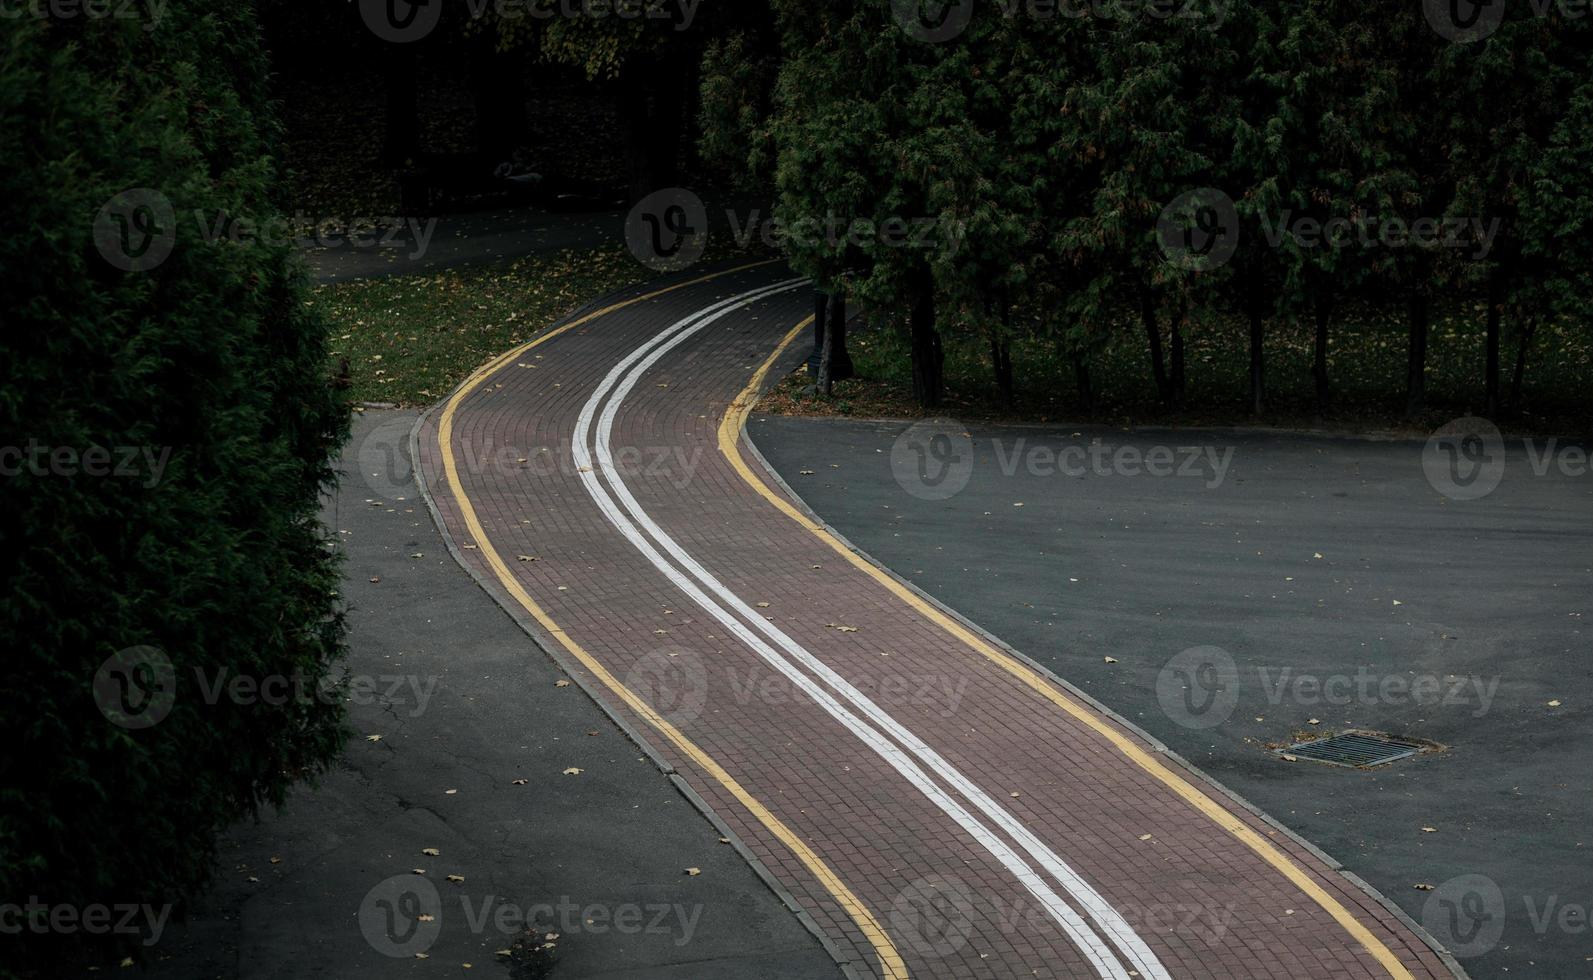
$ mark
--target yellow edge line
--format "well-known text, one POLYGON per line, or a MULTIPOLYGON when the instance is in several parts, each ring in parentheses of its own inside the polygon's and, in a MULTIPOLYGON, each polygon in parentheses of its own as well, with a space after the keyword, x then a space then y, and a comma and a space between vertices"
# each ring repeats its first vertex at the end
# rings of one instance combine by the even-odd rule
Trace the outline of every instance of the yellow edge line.
POLYGON ((1060 708, 1107 739, 1135 764, 1162 782, 1192 806, 1244 843, 1320 905, 1397 980, 1415 980, 1403 963, 1348 910, 1280 850, 1154 756, 1139 747, 1037 674, 1034 670, 986 642, 859 555, 772 490, 746 463, 738 446, 745 422, 773 365, 812 321, 811 317, 791 330, 732 404, 718 430, 719 449, 746 483, 781 511, 823 541, 829 547, 940 627, 1002 668, 1060 708))
POLYGON ((718 763, 629 689, 561 628, 521 586, 487 536, 460 481, 451 445, 454 416, 459 405, 496 369, 521 354, 569 330, 627 306, 724 275, 771 263, 761 262, 733 268, 612 304, 548 332, 494 359, 475 372, 448 400, 439 417, 438 441, 447 482, 466 527, 500 583, 523 608, 609 690, 727 790, 805 865, 846 911, 875 950, 885 977, 906 979, 910 976, 901 955, 867 906, 847 888, 836 873, 784 823, 755 798, 718 763))

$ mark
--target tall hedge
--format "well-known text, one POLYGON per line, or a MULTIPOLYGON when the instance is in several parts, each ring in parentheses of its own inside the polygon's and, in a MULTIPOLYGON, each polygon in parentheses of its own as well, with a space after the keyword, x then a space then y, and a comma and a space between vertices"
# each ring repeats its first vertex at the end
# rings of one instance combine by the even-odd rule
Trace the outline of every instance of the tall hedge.
MULTIPOLYGON (((205 880, 217 832, 328 764, 344 738, 337 697, 206 696, 216 679, 290 677, 313 693, 343 649, 343 624, 336 607, 337 569, 317 519, 319 495, 332 481, 331 457, 346 436, 347 415, 326 384, 324 332, 305 306, 305 286, 286 245, 205 240, 220 215, 261 220, 274 212, 276 130, 253 5, 169 0, 159 20, 5 18, 0 24, 0 546, 0 616, 6 669, 0 687, 0 902, 38 901, 47 907, 179 902, 205 880), (164 262, 127 271, 94 232, 112 198, 141 187, 170 202, 172 247, 164 262), (149 728, 125 727, 94 684, 105 662, 132 648, 153 648, 172 665, 169 674, 138 673, 136 679, 174 685, 170 713, 149 728)), ((34 934, 5 940, 7 967, 23 974, 131 937, 34 934)))

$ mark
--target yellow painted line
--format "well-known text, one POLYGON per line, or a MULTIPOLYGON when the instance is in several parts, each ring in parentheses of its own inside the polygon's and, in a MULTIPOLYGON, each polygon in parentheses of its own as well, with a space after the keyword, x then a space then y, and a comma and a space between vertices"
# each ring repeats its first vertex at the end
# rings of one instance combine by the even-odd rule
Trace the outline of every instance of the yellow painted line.
POLYGON ((810 316, 791 330, 732 403, 718 429, 718 447, 744 481, 769 502, 914 609, 1112 743, 1127 758, 1175 792, 1182 799, 1242 842, 1315 901, 1397 980, 1414 980, 1412 973, 1357 918, 1284 853, 1156 757, 1127 738, 1020 661, 992 646, 858 554, 775 492, 746 464, 738 444, 747 418, 774 363, 814 320, 810 316))
POLYGON ((447 482, 467 530, 501 585, 532 617, 611 692, 728 791, 777 839, 782 841, 844 909, 876 951, 884 977, 907 980, 909 973, 901 956, 875 916, 826 863, 785 824, 754 797, 717 762, 621 682, 553 620, 519 583, 485 532, 459 478, 451 446, 454 417, 459 406, 495 369, 546 341, 621 308, 721 276, 768 263, 759 262, 691 280, 610 305, 547 332, 493 360, 476 371, 446 402, 439 417, 438 440, 447 482))

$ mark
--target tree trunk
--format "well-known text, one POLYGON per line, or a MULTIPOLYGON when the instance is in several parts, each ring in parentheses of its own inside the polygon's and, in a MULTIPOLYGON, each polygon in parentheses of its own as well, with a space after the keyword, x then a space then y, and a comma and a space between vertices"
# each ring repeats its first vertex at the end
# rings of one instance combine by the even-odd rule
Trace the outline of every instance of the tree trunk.
POLYGON ((816 380, 818 392, 827 397, 833 394, 833 383, 852 376, 851 364, 845 348, 846 319, 844 294, 838 291, 828 295, 825 302, 824 325, 824 334, 816 380))
POLYGON ((1315 387, 1316 410, 1319 417, 1326 412, 1330 398, 1330 388, 1327 365, 1329 330, 1331 314, 1331 306, 1327 302, 1319 300, 1314 306, 1315 320, 1315 333, 1312 371, 1315 387))
POLYGON ((1529 351, 1537 326, 1537 319, 1530 315, 1524 318, 1518 341, 1517 353, 1513 373, 1509 406, 1512 414, 1520 409, 1524 379, 1524 371, 1529 351))
POLYGON ((1158 393, 1159 400, 1164 404, 1170 401, 1171 392, 1163 357, 1162 341, 1159 326, 1157 322, 1154 298, 1148 285, 1142 288, 1141 297, 1141 315, 1148 342, 1154 382, 1158 393))
POLYGON ((1413 289, 1410 299, 1408 315, 1409 337, 1407 383, 1406 419, 1412 419, 1419 415, 1423 409, 1425 398, 1425 365, 1428 342, 1430 313, 1428 298, 1421 289, 1413 289))
POLYGON ((1249 322, 1249 373, 1251 412, 1254 416, 1262 416, 1265 408, 1264 311, 1264 298, 1260 269, 1253 266, 1250 271, 1249 282, 1247 286, 1247 310, 1249 322))
POLYGON ((1491 419, 1497 418, 1501 410, 1500 361, 1501 324, 1504 298, 1503 273, 1496 269, 1490 276, 1489 282, 1485 348, 1485 389, 1484 416, 1491 419))
POLYGON ((1180 410, 1184 407, 1186 388, 1186 365, 1184 327, 1186 316, 1186 306, 1181 302, 1175 316, 1170 323, 1171 338, 1169 379, 1170 405, 1176 410, 1180 410))
POLYGON ((1080 409, 1086 413, 1093 413, 1095 408, 1095 397, 1087 357, 1083 351, 1075 351, 1071 356, 1074 369, 1080 409))
POLYGON ((911 363, 914 396, 923 409, 932 409, 938 406, 943 394, 943 352, 936 325, 935 303, 932 291, 927 286, 919 290, 910 313, 911 363))
POLYGON ((830 377, 831 381, 845 381, 855 376, 855 369, 849 354, 847 344, 847 305, 845 292, 839 288, 829 295, 826 334, 833 348, 831 352, 830 377))
POLYGON ((990 331, 989 338, 993 369, 997 386, 999 403, 1002 408, 1010 408, 1014 401, 1014 385, 1010 346, 1010 300, 1004 292, 1000 300, 1000 326, 990 331))
POLYGON ((1014 400, 1013 372, 1010 353, 1010 342, 996 331, 992 331, 989 336, 989 341, 998 395, 999 405, 1003 408, 1010 408, 1014 400))

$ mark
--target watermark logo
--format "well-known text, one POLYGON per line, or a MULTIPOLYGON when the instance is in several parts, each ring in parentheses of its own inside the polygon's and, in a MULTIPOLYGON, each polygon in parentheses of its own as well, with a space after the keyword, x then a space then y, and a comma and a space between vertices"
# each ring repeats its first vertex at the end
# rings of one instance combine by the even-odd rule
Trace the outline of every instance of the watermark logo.
POLYGON ((1423 0, 1423 12, 1431 28, 1447 41, 1463 44, 1473 43, 1491 36, 1501 26, 1505 11, 1505 0, 1423 0))
POLYGON ((1092 439, 1088 445, 1065 445, 1060 448, 1038 443, 1030 445, 1027 439, 1021 437, 1009 443, 1001 439, 992 440, 997 467, 1004 476, 1012 477, 1021 469, 1030 476, 1044 478, 1060 475, 1077 478, 1092 474, 1099 477, 1120 477, 1195 478, 1202 480, 1206 488, 1214 490, 1221 487, 1235 456, 1236 447, 1155 445, 1144 447, 1133 445, 1109 445, 1099 438, 1092 439))
MULTIPOLYGON (((846 682, 883 707, 909 706, 922 710, 933 710, 942 718, 955 716, 965 694, 969 678, 965 676, 890 673, 876 674, 859 674, 844 678, 846 682)), ((754 666, 742 674, 732 668, 727 671, 733 697, 738 704, 745 705, 754 702, 769 705, 815 702, 814 694, 786 675, 754 666)))
POLYGON ((53 20, 62 21, 89 20, 146 21, 145 32, 152 32, 158 27, 167 5, 167 0, 14 0, 7 3, 0 3, 0 20, 12 20, 30 16, 39 20, 53 20))
POLYGON ((973 918, 976 913, 975 897, 965 883, 953 877, 933 875, 912 882, 896 894, 888 913, 892 935, 902 937, 918 956, 942 958, 957 952, 966 945, 973 930, 973 918))
POLYGON ((261 216, 234 215, 221 210, 198 208, 178 216, 170 200, 161 192, 147 188, 133 188, 115 195, 97 212, 92 229, 97 250, 109 264, 126 272, 144 272, 156 268, 172 254, 180 224, 192 220, 193 240, 209 245, 287 247, 303 250, 332 250, 346 247, 357 250, 407 250, 403 257, 414 261, 426 256, 438 219, 393 215, 351 217, 272 214, 261 216))
POLYGON ((146 489, 152 489, 160 483, 172 453, 172 447, 92 445, 84 449, 71 446, 49 446, 31 438, 26 446, 0 446, 0 477, 16 477, 24 474, 41 477, 135 478, 146 489))
POLYGON ((915 423, 899 435, 893 444, 890 456, 891 471, 899 486, 911 496, 925 501, 944 501, 962 491, 969 481, 974 463, 973 440, 962 424, 950 419, 934 419, 915 423))
POLYGON ((649 194, 632 208, 625 221, 625 239, 632 254, 643 264, 658 272, 677 272, 689 267, 701 258, 707 246, 708 224, 706 208, 696 194, 683 188, 667 188, 649 194))
POLYGON ((1430 251, 1442 248, 1468 252, 1467 257, 1476 260, 1487 259, 1503 222, 1499 217, 1448 215, 1440 218, 1420 217, 1408 220, 1402 217, 1360 213, 1350 216, 1314 217, 1285 210, 1276 215, 1262 214, 1262 236, 1271 248, 1280 248, 1287 237, 1301 250, 1361 248, 1405 249, 1412 248, 1430 251))
POLYGON ((176 671, 170 659, 160 650, 150 646, 136 646, 121 650, 105 660, 96 673, 93 684, 94 698, 102 714, 111 722, 123 728, 137 730, 150 728, 162 721, 171 711, 176 699, 176 671))
POLYGON ((1421 921, 1426 930, 1456 956, 1462 958, 1479 956, 1492 950, 1501 939, 1505 925, 1505 901, 1499 886, 1491 879, 1481 874, 1467 874, 1450 879, 1432 891, 1422 909, 1421 921))
POLYGON ((394 417, 380 422, 361 437, 354 456, 361 478, 367 487, 380 498, 391 501, 404 500, 416 492, 415 473, 408 451, 413 422, 405 417, 394 417))
POLYGON ((1164 713, 1173 721, 1187 728, 1201 730, 1217 727, 1228 720, 1238 703, 1239 681, 1237 664, 1226 650, 1215 646, 1197 646, 1183 651, 1169 660, 1159 673, 1155 686, 1158 701, 1164 713))
MULTIPOLYGON (((383 706, 396 716, 400 707, 412 718, 422 715, 437 691, 441 679, 435 675, 395 674, 312 674, 301 671, 261 675, 241 673, 226 666, 212 668, 192 667, 192 685, 184 696, 211 707, 225 703, 242 706, 329 705, 340 703, 383 706)), ((156 647, 138 646, 119 651, 100 665, 92 685, 95 702, 108 721, 132 730, 154 727, 168 716, 178 697, 178 672, 169 657, 156 647)))
POLYGON ((129 272, 147 271, 161 264, 171 253, 175 245, 177 224, 174 209, 169 199, 157 190, 141 187, 122 191, 111 198, 98 212, 93 224, 93 238, 99 254, 115 268, 129 272))
POLYGON ((370 30, 380 39, 393 43, 408 43, 422 40, 430 34, 439 23, 442 11, 442 0, 358 0, 360 16, 370 30))
POLYGON ((1489 420, 1477 417, 1465 417, 1451 422, 1440 428, 1429 439, 1422 453, 1422 466, 1427 479, 1434 489, 1450 499, 1466 501, 1479 499, 1490 494, 1499 486, 1505 471, 1505 446, 1500 430, 1489 420))
POLYGON ((881 218, 856 216, 850 217, 829 211, 822 215, 801 215, 784 218, 764 214, 761 209, 751 209, 742 217, 729 208, 724 212, 737 246, 746 249, 756 239, 769 249, 781 249, 793 246, 809 249, 822 247, 832 251, 848 248, 864 250, 885 249, 911 249, 947 257, 956 256, 966 236, 966 226, 962 221, 944 216, 912 216, 892 215, 881 218))
POLYGON ((413 959, 417 954, 424 953, 435 943, 441 932, 442 902, 435 885, 424 876, 413 874, 400 874, 385 879, 367 892, 358 910, 358 919, 361 932, 371 947, 386 957, 413 959))
POLYGON ((892 13, 898 25, 914 40, 931 43, 939 43, 951 40, 961 34, 969 24, 973 10, 974 0, 892 0, 892 13))
POLYGON ((646 702, 669 724, 678 728, 688 726, 698 718, 706 705, 709 686, 707 672, 701 657, 694 651, 679 646, 669 646, 653 650, 642 656, 629 668, 623 680, 624 686, 646 702))
POLYGON ((109 935, 137 937, 142 946, 151 947, 157 945, 173 909, 171 905, 157 906, 129 903, 93 903, 82 905, 45 903, 37 896, 31 896, 26 903, 0 902, 0 935, 19 935, 25 932, 40 935, 109 935))
POLYGON ((1172 200, 1162 211, 1157 222, 1157 238, 1164 256, 1174 266, 1189 271, 1202 272, 1221 267, 1232 258, 1237 248, 1240 227, 1236 206, 1229 196, 1217 188, 1204 187, 1185 192, 1172 200))

